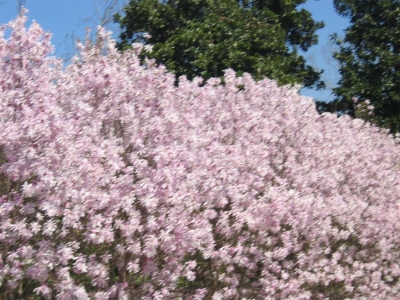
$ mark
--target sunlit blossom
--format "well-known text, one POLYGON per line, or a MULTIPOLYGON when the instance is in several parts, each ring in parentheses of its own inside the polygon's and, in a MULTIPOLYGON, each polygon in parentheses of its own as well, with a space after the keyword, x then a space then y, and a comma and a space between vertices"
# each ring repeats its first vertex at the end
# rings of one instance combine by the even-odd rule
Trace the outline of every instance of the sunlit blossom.
MULTIPOLYGON (((19 299, 21 286, 26 299, 39 296, 50 299, 312 299, 335 297, 339 299, 397 299, 400 292, 400 227, 398 198, 400 194, 400 143, 386 132, 361 120, 318 113, 312 99, 300 96, 297 87, 279 87, 274 81, 266 79, 256 82, 248 73, 238 77, 233 70, 226 70, 224 80, 213 78, 203 84, 201 77, 190 81, 183 76, 175 86, 175 76, 151 61, 141 66, 138 56, 144 49, 142 44, 134 44, 131 51, 119 53, 108 32, 98 27, 98 41, 78 43, 78 54, 67 67, 51 55, 50 36, 35 23, 26 30, 26 16, 22 14, 7 25, 13 34, 5 40, 4 28, 0 29, 0 145, 2 157, 1 173, 9 179, 0 198, 0 293, 19 299)), ((354 99, 355 104, 370 112, 374 109, 368 102, 354 99)))

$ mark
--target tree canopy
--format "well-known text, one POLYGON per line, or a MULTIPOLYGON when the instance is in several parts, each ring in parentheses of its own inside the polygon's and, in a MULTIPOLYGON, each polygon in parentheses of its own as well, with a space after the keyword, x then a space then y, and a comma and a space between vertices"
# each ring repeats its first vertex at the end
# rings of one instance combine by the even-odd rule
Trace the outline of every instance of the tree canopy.
POLYGON ((338 85, 334 90, 336 97, 333 107, 338 107, 354 115, 360 102, 369 100, 374 107, 373 112, 374 116, 368 119, 380 126, 390 129, 392 133, 400 132, 400 19, 400 0, 334 0, 335 8, 339 14, 350 19, 351 25, 347 28, 344 39, 334 36, 336 43, 340 46, 339 51, 335 53, 335 58, 339 61, 341 78, 338 85))
POLYGON ((222 1, 204 0, 169 0, 165 1, 151 0, 132 0, 124 9, 123 15, 116 15, 115 20, 120 23, 121 29, 119 48, 123 50, 130 47, 133 42, 139 42, 153 46, 152 52, 145 55, 164 65, 177 76, 185 75, 190 79, 200 76, 206 79, 213 77, 222 77, 224 69, 231 68, 241 74, 247 72, 257 79, 268 77, 276 80, 281 84, 301 84, 306 87, 323 88, 324 84, 320 79, 320 73, 306 63, 305 58, 299 54, 298 50, 307 50, 318 41, 316 31, 324 26, 323 22, 315 22, 307 10, 297 8, 306 0, 267 0, 249 1, 226 0, 222 1))

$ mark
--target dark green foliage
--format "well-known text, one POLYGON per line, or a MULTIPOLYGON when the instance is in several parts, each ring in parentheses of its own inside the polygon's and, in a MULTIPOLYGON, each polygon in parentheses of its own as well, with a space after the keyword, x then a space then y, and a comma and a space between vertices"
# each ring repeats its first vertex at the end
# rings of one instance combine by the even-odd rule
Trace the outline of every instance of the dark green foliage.
POLYGON ((124 10, 123 16, 117 15, 114 20, 120 23, 122 31, 119 44, 121 50, 128 48, 134 41, 154 45, 153 51, 146 55, 163 64, 178 77, 185 74, 190 80, 198 75, 206 79, 213 77, 222 77, 224 69, 233 68, 239 75, 246 71, 257 79, 268 77, 276 80, 281 84, 301 84, 307 87, 323 88, 324 84, 320 79, 320 73, 305 63, 305 58, 298 54, 298 48, 305 51, 317 42, 316 30, 324 26, 322 22, 315 22, 308 11, 303 9, 298 11, 296 7, 306 0, 266 0, 262 1, 212 0, 131 0, 124 10), (143 38, 147 32, 152 38, 143 38))
POLYGON ((339 86, 333 90, 337 97, 335 105, 354 116, 356 108, 352 100, 353 96, 361 101, 369 99, 374 107, 374 117, 369 120, 384 128, 388 128, 393 133, 400 132, 400 0, 334 0, 335 8, 339 14, 350 19, 351 26, 347 28, 345 37, 342 41, 336 36, 332 37, 340 48, 334 57, 339 61, 341 78, 339 86))
POLYGON ((349 103, 336 100, 329 102, 322 101, 316 100, 316 107, 318 111, 318 112, 322 113, 326 112, 335 113, 340 114, 338 115, 348 114, 352 115, 354 118, 354 112, 350 109, 353 108, 349 106, 349 103))

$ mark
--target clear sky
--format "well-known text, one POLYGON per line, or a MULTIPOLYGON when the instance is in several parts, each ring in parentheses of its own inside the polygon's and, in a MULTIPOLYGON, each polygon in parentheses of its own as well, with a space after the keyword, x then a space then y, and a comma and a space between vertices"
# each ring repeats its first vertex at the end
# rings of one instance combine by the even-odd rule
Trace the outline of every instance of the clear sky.
MULTIPOLYGON (((18 13, 18 4, 21 3, 29 10, 28 16, 29 20, 28 24, 35 20, 47 31, 51 32, 53 35, 52 41, 55 48, 55 55, 64 58, 70 58, 74 52, 76 39, 84 39, 85 33, 87 27, 94 28, 109 17, 115 12, 122 8, 125 3, 130 2, 127 0, 0 0, 0 24, 4 24, 15 18, 18 13), (111 12, 107 14, 107 8, 111 12)), ((330 35, 336 32, 343 37, 343 31, 349 24, 347 20, 337 15, 333 7, 333 0, 308 0, 303 7, 311 12, 315 20, 325 22, 325 28, 318 31, 319 39, 318 45, 312 47, 305 55, 309 63, 318 69, 324 69, 324 73, 323 78, 327 84, 328 89, 323 91, 305 90, 301 90, 302 94, 313 97, 319 100, 328 101, 333 99, 330 89, 335 86, 339 78, 337 70, 338 66, 332 56, 334 47, 330 41, 330 35)), ((118 37, 118 24, 107 23, 107 28, 114 32, 114 36, 118 37)))

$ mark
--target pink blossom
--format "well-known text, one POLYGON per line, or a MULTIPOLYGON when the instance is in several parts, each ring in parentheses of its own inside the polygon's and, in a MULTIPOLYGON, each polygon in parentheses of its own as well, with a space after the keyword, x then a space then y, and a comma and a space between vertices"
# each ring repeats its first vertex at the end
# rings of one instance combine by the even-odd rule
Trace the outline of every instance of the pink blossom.
POLYGON ((128 272, 132 272, 136 273, 139 272, 140 268, 139 269, 139 265, 137 261, 135 262, 129 262, 127 266, 127 270, 128 272))
POLYGON ((43 285, 39 287, 34 289, 34 292, 38 295, 40 295, 46 298, 47 300, 51 294, 51 290, 47 285, 43 285))

